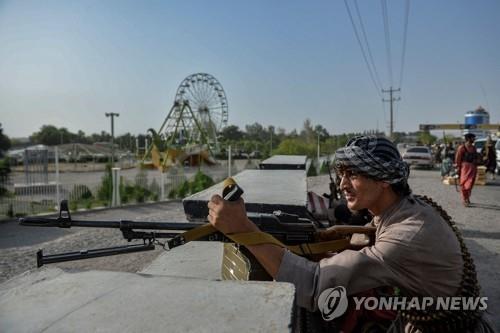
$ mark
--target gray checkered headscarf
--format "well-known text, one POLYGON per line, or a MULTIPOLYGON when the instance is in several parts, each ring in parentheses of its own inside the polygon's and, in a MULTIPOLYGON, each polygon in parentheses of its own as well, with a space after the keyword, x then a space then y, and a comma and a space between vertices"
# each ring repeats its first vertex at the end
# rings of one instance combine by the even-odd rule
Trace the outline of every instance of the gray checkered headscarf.
POLYGON ((383 137, 367 136, 358 136, 349 140, 345 147, 338 149, 335 154, 335 164, 336 168, 347 168, 357 173, 365 175, 371 178, 393 184, 406 181, 409 175, 409 167, 402 159, 400 154, 394 144, 389 140, 383 137))

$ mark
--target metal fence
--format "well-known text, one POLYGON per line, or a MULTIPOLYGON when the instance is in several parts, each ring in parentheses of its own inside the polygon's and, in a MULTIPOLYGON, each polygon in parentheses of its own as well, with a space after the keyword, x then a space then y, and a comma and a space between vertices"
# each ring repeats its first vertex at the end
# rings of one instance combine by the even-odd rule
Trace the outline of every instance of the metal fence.
MULTIPOLYGON (((10 194, 0 198, 0 219, 12 217, 37 214, 47 212, 57 212, 59 200, 68 200, 70 204, 70 210, 85 209, 107 206, 111 204, 110 194, 112 190, 111 180, 105 181, 106 172, 68 172, 58 175, 54 172, 48 174, 47 182, 26 183, 23 176, 16 179, 15 174, 4 186, 10 194)), ((121 205, 142 202, 161 201, 173 198, 181 198, 190 194, 181 191, 176 192, 186 181, 191 182, 198 171, 212 178, 215 184, 226 178, 229 172, 226 160, 215 166, 189 167, 174 168, 163 174, 156 170, 125 169, 120 171, 120 187, 121 205)), ((257 162, 248 161, 232 165, 231 175, 234 175, 247 168, 256 168, 257 162)))

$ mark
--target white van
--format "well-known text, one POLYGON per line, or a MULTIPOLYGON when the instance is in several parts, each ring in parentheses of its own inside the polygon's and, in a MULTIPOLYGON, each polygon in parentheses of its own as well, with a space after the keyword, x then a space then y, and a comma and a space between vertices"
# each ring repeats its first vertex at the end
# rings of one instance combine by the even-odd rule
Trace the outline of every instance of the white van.
MULTIPOLYGON (((496 153, 496 162, 497 166, 496 171, 497 174, 500 174, 500 140, 499 140, 495 137, 491 139, 493 142, 495 147, 496 153)), ((478 153, 482 153, 481 152, 485 145, 487 140, 487 138, 481 138, 474 141, 474 145, 478 153)))
MULTIPOLYGON (((479 138, 481 139, 477 139, 474 141, 474 145, 475 147, 477 152, 480 154, 485 145, 487 140, 487 138, 479 138)), ((494 146, 497 141, 494 137, 492 140, 494 144, 494 146)))

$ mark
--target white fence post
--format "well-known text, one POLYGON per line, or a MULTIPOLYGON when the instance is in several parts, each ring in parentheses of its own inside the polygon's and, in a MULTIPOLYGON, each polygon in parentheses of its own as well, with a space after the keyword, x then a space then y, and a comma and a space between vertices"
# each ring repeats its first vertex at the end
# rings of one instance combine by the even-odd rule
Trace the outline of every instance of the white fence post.
POLYGON ((160 169, 160 200, 163 201, 165 200, 165 189, 164 191, 165 185, 165 174, 160 169))
POLYGON ((58 148, 56 145, 55 150, 55 172, 56 192, 56 208, 58 211, 60 207, 59 207, 61 199, 60 196, 60 187, 59 168, 59 155, 58 148))
POLYGON ((231 145, 229 145, 228 150, 228 177, 231 177, 232 175, 231 170, 232 172, 231 167, 231 160, 232 154, 231 149, 231 145))
POLYGON ((112 168, 112 182, 113 186, 112 191, 112 202, 111 206, 113 207, 120 206, 121 204, 120 196, 119 187, 120 168, 112 168))

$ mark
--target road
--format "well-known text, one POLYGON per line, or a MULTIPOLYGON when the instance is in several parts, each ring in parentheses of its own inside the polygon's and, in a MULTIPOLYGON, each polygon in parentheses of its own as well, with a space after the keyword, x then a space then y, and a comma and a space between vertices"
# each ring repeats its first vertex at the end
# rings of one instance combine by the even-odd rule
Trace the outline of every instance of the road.
MULTIPOLYGON (((500 273, 500 179, 486 186, 475 186, 471 200, 473 204, 468 208, 463 207, 454 186, 442 185, 438 171, 412 170, 409 181, 414 193, 428 195, 444 208, 458 225, 475 260, 483 295, 489 298, 488 303, 489 312, 496 315, 494 319, 496 327, 500 331, 500 273)), ((0 282, 30 269, 36 269, 35 252, 42 247, 46 253, 64 252, 88 248, 104 247, 124 244, 120 234, 115 230, 87 229, 66 229, 21 227, 14 221, 0 222, 0 282)), ((179 201, 173 201, 139 206, 133 206, 74 214, 74 218, 83 219, 115 220, 124 219, 150 221, 185 221, 182 205, 179 201)), ((141 253, 55 264, 56 266, 69 270, 100 269, 133 272, 141 270, 164 251, 159 249, 154 251, 141 253)), ((328 176, 308 178, 308 188, 320 194, 328 191, 328 176)))

